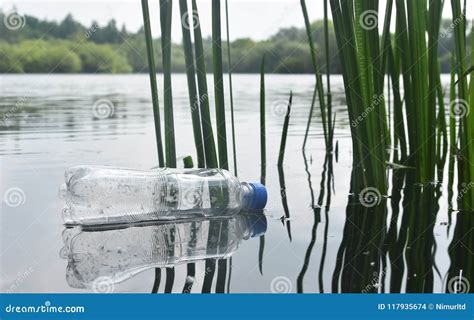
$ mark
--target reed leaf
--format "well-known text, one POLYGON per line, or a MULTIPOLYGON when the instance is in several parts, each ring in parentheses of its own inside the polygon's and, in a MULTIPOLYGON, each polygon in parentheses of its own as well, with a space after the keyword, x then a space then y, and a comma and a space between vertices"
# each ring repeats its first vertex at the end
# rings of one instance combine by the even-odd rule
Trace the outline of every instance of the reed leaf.
MULTIPOLYGON (((474 117, 471 112, 474 104, 474 98, 472 77, 469 91, 467 78, 464 75, 468 69, 466 65, 466 43, 465 39, 466 29, 465 11, 461 12, 461 4, 459 0, 451 0, 451 4, 454 22, 457 18, 458 22, 454 26, 456 66, 458 81, 457 90, 458 88, 457 98, 451 106, 462 112, 459 118, 459 138, 460 144, 458 158, 458 190, 464 194, 460 195, 459 204, 460 208, 466 210, 473 210, 474 206, 474 188, 467 187, 474 181, 474 167, 473 163, 474 155, 474 145, 471 138, 474 137, 474 117)), ((472 44, 471 46, 471 63, 474 64, 474 60, 472 56, 472 44)), ((452 113, 456 110, 451 110, 452 113)))
POLYGON ((223 80, 221 33, 221 19, 220 0, 212 0, 212 34, 213 66, 215 100, 217 128, 217 134, 219 161, 219 168, 228 169, 227 144, 224 95, 223 80))
POLYGON ((227 53, 228 65, 229 87, 230 102, 231 118, 231 125, 232 139, 233 155, 234 175, 237 176, 237 161, 236 144, 235 131, 234 108, 233 94, 232 77, 232 70, 231 55, 230 38, 229 23, 228 4, 227 0, 225 2, 226 25, 227 41, 227 53))
POLYGON ((142 0, 141 2, 144 26, 144 30, 147 54, 149 76, 150 78, 150 84, 152 99, 154 121, 156 141, 158 158, 158 164, 161 168, 165 166, 161 131, 161 125, 159 105, 159 101, 157 85, 156 74, 156 69, 154 55, 153 40, 151 32, 149 11, 148 0, 142 0))
POLYGON ((209 98, 206 74, 205 56, 204 51, 198 11, 196 0, 192 0, 192 9, 194 18, 193 21, 194 39, 196 62, 196 69, 199 94, 199 103, 203 136, 206 167, 209 168, 218 168, 218 163, 216 150, 214 136, 210 114, 209 98))
MULTIPOLYGON (((316 53, 312 36, 311 27, 306 6, 305 0, 300 0, 301 7, 302 9, 305 22, 306 31, 310 48, 311 58, 313 66, 315 76, 316 80, 316 85, 320 107, 321 117, 323 125, 323 129, 325 141, 326 150, 329 152, 333 149, 328 139, 328 122, 332 122, 330 118, 328 120, 326 113, 327 108, 326 108, 322 78, 316 57, 316 53)), ((306 132, 305 137, 303 144, 303 150, 305 147, 307 139, 307 135, 309 131, 309 127, 311 123, 312 111, 315 103, 312 103, 310 111, 310 117, 308 120, 306 132)))
POLYGON ((194 57, 191 38, 190 27, 191 29, 190 17, 193 17, 193 13, 188 11, 187 0, 179 0, 181 19, 181 23, 183 39, 183 45, 187 79, 190 106, 192 121, 193 131, 199 169, 205 167, 205 161, 201 126, 201 122, 199 110, 199 98, 197 93, 196 78, 194 62, 194 57))
POLYGON ((261 174, 262 184, 265 184, 266 170, 266 128, 265 121, 266 123, 265 114, 265 55, 262 58, 260 69, 260 140, 261 162, 261 174))
POLYGON ((161 34, 163 69, 164 85, 164 113, 165 135, 166 161, 166 166, 170 168, 176 168, 175 136, 173 112, 172 89, 171 74, 171 32, 172 10, 172 0, 160 0, 160 12, 161 34))
POLYGON ((289 122, 292 103, 292 98, 293 96, 291 91, 290 94, 287 110, 284 121, 281 140, 279 154, 278 161, 278 165, 280 168, 283 164, 285 151, 287 137, 289 122))
MULTIPOLYGON (((328 5, 328 0, 324 0, 324 36, 325 48, 326 78, 327 108, 327 119, 332 119, 332 99, 330 77, 331 70, 330 65, 329 40, 328 5)), ((328 140, 330 144, 332 151, 333 137, 333 132, 334 128, 331 122, 332 121, 328 121, 328 140)))
MULTIPOLYGON (((387 158, 386 152, 388 140, 387 120, 383 95, 383 86, 379 82, 380 75, 382 68, 382 60, 380 56, 380 48, 378 30, 370 25, 364 25, 366 15, 378 12, 377 2, 357 0, 350 1, 330 0, 331 7, 339 52, 346 95, 347 105, 351 127, 353 150, 353 164, 355 172, 351 185, 351 190, 356 193, 367 187, 375 187, 382 193, 386 192, 387 186, 386 167, 385 162, 387 158)), ((378 16, 373 16, 373 20, 377 21, 378 16)))

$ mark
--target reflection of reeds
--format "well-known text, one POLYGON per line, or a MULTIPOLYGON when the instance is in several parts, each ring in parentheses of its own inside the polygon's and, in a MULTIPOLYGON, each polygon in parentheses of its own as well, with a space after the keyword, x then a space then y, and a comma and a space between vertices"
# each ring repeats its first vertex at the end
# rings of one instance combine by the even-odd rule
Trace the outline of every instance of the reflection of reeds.
MULTIPOLYGON (((185 282, 182 293, 191 293, 192 287, 194 283, 195 277, 195 263, 187 263, 187 274, 185 282)), ((196 223, 192 223, 190 227, 191 229, 190 240, 188 245, 191 250, 195 248, 197 243, 197 233, 198 231, 196 223)), ((193 164, 192 157, 188 156, 183 159, 184 168, 193 168, 193 164)))
POLYGON ((448 272, 445 291, 451 293, 474 293, 474 220, 472 216, 472 212, 462 211, 457 214, 457 221, 452 241, 448 250, 451 262, 448 272))
MULTIPOLYGON (((260 70, 260 142, 261 164, 261 169, 260 180, 261 184, 265 185, 266 181, 266 140, 265 133, 266 135, 265 122, 265 57, 262 57, 261 65, 260 70)), ((265 246, 265 235, 261 235, 259 239, 259 248, 258 259, 259 271, 263 276, 263 261, 265 246)))
POLYGON ((281 199, 284 212, 284 216, 281 218, 283 225, 286 225, 287 229, 288 236, 290 241, 292 241, 291 226, 290 217, 290 213, 287 198, 285 179, 283 167, 279 166, 278 169, 280 188, 281 199))
POLYGON ((327 244, 327 239, 329 218, 328 214, 330 205, 331 193, 332 161, 332 155, 329 153, 326 155, 321 176, 320 191, 316 206, 315 201, 310 172, 308 168, 308 164, 305 153, 303 151, 303 157, 305 165, 305 170, 307 174, 311 198, 311 205, 314 217, 314 221, 311 233, 311 238, 305 254, 303 265, 297 279, 297 293, 303 293, 304 278, 309 266, 310 261, 314 246, 316 242, 317 230, 318 226, 321 221, 321 211, 323 204, 325 194, 327 190, 327 195, 325 209, 325 214, 326 224, 324 234, 324 239, 323 250, 318 275, 319 288, 320 292, 324 292, 324 287, 322 277, 327 244))

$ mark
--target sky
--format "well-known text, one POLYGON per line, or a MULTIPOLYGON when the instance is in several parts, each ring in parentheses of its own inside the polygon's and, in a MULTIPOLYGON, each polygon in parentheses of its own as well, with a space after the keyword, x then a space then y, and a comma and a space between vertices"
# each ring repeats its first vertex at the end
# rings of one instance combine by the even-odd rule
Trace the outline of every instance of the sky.
MULTIPOLYGON (((88 27, 94 19, 102 26, 114 17, 120 27, 124 23, 129 31, 136 31, 142 26, 142 17, 140 0, 10 0, 1 0, 0 8, 5 12, 10 12, 15 6, 20 14, 25 14, 56 21, 60 21, 70 12, 76 19, 88 27)), ((291 27, 304 27, 304 23, 299 0, 228 0, 229 4, 230 36, 231 40, 238 38, 251 38, 255 40, 261 40, 266 39, 282 28, 291 27)), ((211 0, 197 0, 203 37, 211 35, 211 0)), ((173 41, 181 41, 181 32, 179 8, 179 1, 175 0, 173 4, 173 20, 172 35, 173 41)), ((149 0, 151 18, 152 22, 152 32, 155 37, 159 37, 159 0, 149 0)), ((323 0, 306 0, 310 19, 315 20, 323 18, 323 0)), ((467 18, 474 19, 474 1, 468 0, 467 18)), ((446 0, 443 16, 447 18, 452 18, 450 1, 446 0)), ((224 24, 224 1, 221 1, 222 17, 224 24)), ((381 0, 380 14, 384 12, 384 0, 381 0)), ((225 38, 225 29, 223 29, 223 38, 225 38)))

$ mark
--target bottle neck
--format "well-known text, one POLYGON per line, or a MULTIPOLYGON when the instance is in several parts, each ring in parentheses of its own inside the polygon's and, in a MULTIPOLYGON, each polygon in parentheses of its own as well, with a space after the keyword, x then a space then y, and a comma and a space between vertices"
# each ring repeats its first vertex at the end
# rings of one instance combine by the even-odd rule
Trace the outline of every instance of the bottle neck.
POLYGON ((241 182, 241 199, 242 209, 249 209, 254 200, 255 194, 255 193, 251 185, 245 182, 241 182))

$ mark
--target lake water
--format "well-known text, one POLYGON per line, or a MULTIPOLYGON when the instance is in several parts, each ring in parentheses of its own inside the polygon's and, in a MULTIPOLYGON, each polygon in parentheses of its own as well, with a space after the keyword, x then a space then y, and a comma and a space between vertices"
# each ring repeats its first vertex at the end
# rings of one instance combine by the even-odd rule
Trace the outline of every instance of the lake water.
MULTIPOLYGON (((352 160, 350 135, 341 76, 332 76, 333 107, 337 115, 335 137, 338 144, 338 155, 332 159, 333 181, 329 189, 323 135, 319 112, 316 107, 307 145, 306 162, 301 150, 315 78, 309 75, 267 75, 266 79, 267 127, 267 184, 269 199, 266 210, 267 228, 264 238, 255 237, 243 241, 230 259, 226 259, 225 292, 334 292, 445 291, 451 259, 448 248, 456 232, 456 214, 448 214, 448 204, 443 192, 426 200, 439 206, 428 208, 434 215, 429 222, 415 222, 424 229, 415 236, 409 232, 399 249, 390 249, 393 237, 401 239, 406 229, 402 215, 405 205, 392 197, 384 201, 383 215, 376 217, 377 212, 364 212, 360 222, 348 204, 352 160), (290 90, 294 95, 283 173, 276 166, 283 122, 290 90), (420 260, 412 259, 410 251, 420 249, 420 260), (328 194, 331 198, 329 208, 318 204, 325 204, 328 194), (376 230, 367 231, 366 224, 375 224, 376 230), (282 181, 287 191, 281 192, 282 181)), ((69 167, 82 164, 107 165, 145 169, 157 166, 156 148, 148 76, 144 75, 3 75, 0 79, 0 112, 3 117, 0 142, 2 202, 0 248, 0 287, 3 292, 85 292, 91 289, 72 288, 66 280, 67 260, 60 258, 64 228, 61 213, 64 203, 58 196, 58 187, 64 180, 64 171, 69 167), (102 119, 94 111, 93 104, 103 98, 113 104, 113 115, 102 119)), ((242 181, 260 181, 259 110, 259 75, 235 75, 233 79, 236 124, 238 175, 242 181)), ((177 157, 195 156, 185 74, 173 75, 173 90, 177 157)), ((113 292, 151 292, 155 279, 155 268, 146 268, 129 279, 113 285, 113 292)), ((170 271, 162 271, 158 291, 181 292, 187 279, 187 265, 175 265, 173 282, 170 271)), ((200 292, 209 273, 203 259, 195 264, 196 274, 192 292, 200 292)), ((98 258, 95 267, 115 262, 98 258)), ((211 291, 223 285, 214 277, 211 291)), ((133 262, 134 256, 124 256, 127 263, 133 262)), ((228 136, 230 141, 230 125, 228 121, 228 136)), ((416 207, 411 214, 424 208, 416 207)))

